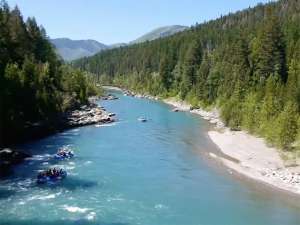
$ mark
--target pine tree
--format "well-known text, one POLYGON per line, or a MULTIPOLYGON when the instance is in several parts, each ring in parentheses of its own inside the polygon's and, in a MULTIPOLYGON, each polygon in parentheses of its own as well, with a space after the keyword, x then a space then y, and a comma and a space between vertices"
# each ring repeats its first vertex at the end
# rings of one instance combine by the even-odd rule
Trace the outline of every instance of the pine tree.
POLYGON ((198 70, 197 73, 196 93, 198 99, 202 102, 206 102, 208 94, 207 91, 206 84, 207 78, 210 72, 210 66, 211 68, 210 62, 211 64, 210 59, 208 55, 208 53, 205 53, 202 60, 198 70))
POLYGON ((242 115, 242 127, 251 132, 253 134, 259 125, 259 120, 256 119, 259 117, 260 104, 258 100, 258 97, 256 93, 250 92, 245 98, 244 102, 241 104, 243 104, 242 115))
POLYGON ((10 38, 9 49, 10 54, 14 61, 18 62, 18 64, 21 64, 24 58, 24 56, 28 54, 28 46, 25 46, 29 44, 28 39, 25 23, 24 24, 23 19, 20 11, 18 7, 16 6, 11 12, 9 18, 7 26, 9 27, 9 34, 10 38))
POLYGON ((184 68, 182 86, 181 90, 182 92, 183 97, 185 97, 187 93, 191 90, 192 86, 196 84, 197 76, 197 71, 202 59, 201 44, 198 40, 196 40, 190 45, 185 57, 184 64, 184 68))
POLYGON ((276 129, 275 127, 276 133, 276 139, 273 141, 277 142, 278 146, 284 149, 289 148, 291 144, 295 141, 298 127, 297 126, 297 118, 298 120, 297 108, 295 104, 291 102, 288 102, 285 107, 284 109, 279 115, 276 121, 276 129))
POLYGON ((285 45, 282 32, 280 23, 277 17, 273 13, 271 8, 269 8, 267 14, 266 18, 254 45, 255 46, 253 51, 252 56, 254 63, 255 74, 258 78, 259 81, 264 83, 270 75, 278 74, 284 83, 287 78, 286 74, 285 61, 285 45))
POLYGON ((236 85, 235 89, 230 99, 228 101, 227 99, 225 103, 222 107, 221 114, 223 119, 224 119, 226 125, 235 130, 236 130, 240 129, 242 122, 242 112, 243 114, 242 107, 242 99, 241 92, 242 94, 240 83, 239 85, 239 81, 236 85))
POLYGON ((286 101, 290 101, 295 103, 296 104, 298 109, 299 109, 300 103, 300 63, 295 59, 293 59, 290 64, 289 69, 288 78, 286 86, 286 101))
POLYGON ((239 84, 242 89, 247 88, 248 85, 249 87, 250 75, 250 65, 248 55, 249 57, 249 52, 248 45, 245 39, 240 36, 236 42, 234 44, 232 48, 233 51, 231 57, 231 63, 234 68, 234 78, 235 82, 239 82, 239 84))
POLYGON ((279 88, 276 77, 272 77, 272 76, 268 78, 265 89, 265 94, 260 114, 260 118, 262 122, 263 123, 269 121, 279 113, 281 108, 278 101, 277 97, 279 90, 279 88))
POLYGON ((169 91, 170 88, 172 83, 173 78, 172 77, 172 72, 170 68, 170 64, 168 60, 168 57, 164 56, 160 63, 159 73, 160 75, 162 84, 166 91, 169 91))

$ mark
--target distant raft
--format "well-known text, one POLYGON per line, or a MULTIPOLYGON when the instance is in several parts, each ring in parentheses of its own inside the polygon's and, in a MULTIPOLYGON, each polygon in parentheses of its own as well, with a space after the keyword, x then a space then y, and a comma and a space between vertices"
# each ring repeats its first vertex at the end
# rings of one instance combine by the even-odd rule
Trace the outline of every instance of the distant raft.
POLYGON ((74 157, 74 155, 73 151, 72 151, 67 148, 61 148, 54 156, 54 158, 58 160, 62 160, 69 159, 74 157))
POLYGON ((66 178, 67 176, 67 172, 61 169, 57 169, 53 168, 55 169, 50 169, 46 171, 40 172, 37 177, 37 183, 40 184, 53 184, 66 178))
POLYGON ((143 122, 147 122, 147 119, 143 117, 139 117, 138 120, 138 121, 143 122))

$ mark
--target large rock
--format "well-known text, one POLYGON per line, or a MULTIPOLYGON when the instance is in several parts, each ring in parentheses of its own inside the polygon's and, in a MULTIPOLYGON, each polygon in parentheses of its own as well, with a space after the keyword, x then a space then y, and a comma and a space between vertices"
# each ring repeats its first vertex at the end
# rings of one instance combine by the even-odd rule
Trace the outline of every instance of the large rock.
POLYGON ((116 100, 119 98, 111 94, 109 94, 106 96, 101 97, 101 100, 116 100))
POLYGON ((19 151, 14 150, 6 148, 7 149, 0 150, 0 177, 2 177, 8 175, 9 175, 11 167, 12 166, 22 162, 25 158, 30 157, 30 155, 26 153, 19 151))
POLYGON ((67 124, 67 126, 72 127, 90 125, 95 124, 110 123, 116 121, 111 117, 115 115, 116 114, 106 112, 103 108, 95 104, 89 104, 91 105, 86 105, 81 107, 80 109, 69 112, 66 118, 67 124))

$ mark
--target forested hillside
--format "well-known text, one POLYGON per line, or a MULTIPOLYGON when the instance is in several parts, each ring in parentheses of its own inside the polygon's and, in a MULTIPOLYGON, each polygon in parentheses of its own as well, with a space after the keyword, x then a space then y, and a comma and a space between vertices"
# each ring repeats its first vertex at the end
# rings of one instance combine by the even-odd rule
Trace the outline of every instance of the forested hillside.
POLYGON ((195 26, 187 31, 162 39, 103 52, 93 57, 81 59, 72 63, 77 67, 95 74, 102 83, 110 83, 138 91, 166 97, 171 96, 176 96, 188 101, 194 105, 204 107, 217 106, 220 110, 225 123, 234 129, 245 129, 257 135, 264 137, 271 143, 278 147, 285 149, 297 149, 297 142, 300 138, 300 121, 299 117, 300 95, 300 0, 281 0, 271 3, 251 8, 219 18, 219 19, 195 26))
POLYGON ((54 124, 57 115, 73 105, 74 102, 79 104, 86 102, 89 92, 94 91, 94 89, 86 74, 63 65, 58 59, 52 46, 48 41, 45 31, 42 27, 38 26, 34 18, 29 18, 24 23, 21 13, 17 7, 11 10, 5 1, 1 1, 0 6, 0 147, 5 144, 16 142, 21 139, 30 128, 42 125, 50 129, 54 124))

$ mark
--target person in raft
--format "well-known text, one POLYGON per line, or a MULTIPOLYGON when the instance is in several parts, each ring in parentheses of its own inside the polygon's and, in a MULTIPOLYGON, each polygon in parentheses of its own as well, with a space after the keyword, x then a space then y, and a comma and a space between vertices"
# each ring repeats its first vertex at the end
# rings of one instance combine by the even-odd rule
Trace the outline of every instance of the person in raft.
POLYGON ((65 157, 63 158, 68 157, 72 157, 73 156, 73 152, 71 150, 67 150, 67 149, 62 148, 58 150, 57 155, 58 156, 65 157))
POLYGON ((40 172, 38 175, 38 179, 40 179, 44 177, 56 178, 63 174, 63 170, 61 169, 59 170, 55 168, 51 169, 51 168, 46 171, 40 172))
POLYGON ((67 152, 65 150, 61 149, 60 149, 57 154, 57 155, 65 157, 67 156, 67 152))

